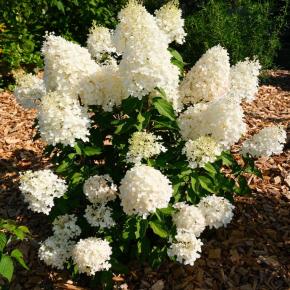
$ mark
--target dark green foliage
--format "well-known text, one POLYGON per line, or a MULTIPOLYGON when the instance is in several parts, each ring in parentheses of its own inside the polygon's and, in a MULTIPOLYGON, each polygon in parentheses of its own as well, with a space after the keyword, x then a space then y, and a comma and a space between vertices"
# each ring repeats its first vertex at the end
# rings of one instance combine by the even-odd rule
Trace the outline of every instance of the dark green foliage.
POLYGON ((210 0, 208 1, 199 1, 194 5, 187 4, 186 9, 186 31, 188 34, 183 50, 183 56, 187 62, 194 64, 203 53, 209 48, 215 45, 220 44, 228 49, 233 64, 247 57, 252 57, 257 56, 264 68, 272 67, 274 59, 280 46, 280 34, 285 26, 285 22, 289 0, 279 1, 272 0, 264 1, 241 0, 237 1, 210 0), (190 13, 190 9, 194 10, 190 13))
POLYGON ((111 28, 115 26, 117 13, 126 1, 124 0, 114 0, 110 1, 102 0, 27 0, 23 1, 13 0, 0 0, 0 24, 3 30, 0 35, 0 45, 2 49, 0 63, 0 70, 13 68, 25 65, 28 69, 33 67, 42 65, 42 61, 40 55, 40 49, 45 31, 52 32, 83 44, 85 44, 87 34, 93 20, 98 24, 111 28))

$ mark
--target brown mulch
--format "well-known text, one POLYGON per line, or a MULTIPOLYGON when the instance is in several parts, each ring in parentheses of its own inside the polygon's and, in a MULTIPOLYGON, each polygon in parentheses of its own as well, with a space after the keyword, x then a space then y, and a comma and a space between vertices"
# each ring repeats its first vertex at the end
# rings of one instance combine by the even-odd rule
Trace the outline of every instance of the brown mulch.
MULTIPOLYGON (((126 282, 129 289, 146 289, 159 290, 164 289, 187 290, 217 290, 221 289, 240 290, 290 290, 290 152, 289 145, 282 154, 267 158, 258 159, 257 164, 263 174, 263 179, 250 176, 248 182, 254 193, 250 196, 236 198, 235 218, 228 227, 206 233, 201 259, 197 260, 194 267, 183 266, 176 263, 168 262, 157 271, 153 271, 150 267, 137 265, 133 266, 131 272, 125 279, 121 278, 119 284, 126 282)), ((5 92, 0 94, 0 217, 10 218, 28 226, 32 233, 32 239, 20 245, 31 270, 28 272, 17 268, 14 280, 10 289, 14 290, 29 289, 35 290, 46 289, 72 289, 79 290, 84 289, 68 280, 66 273, 57 273, 46 267, 37 259, 38 242, 45 238, 50 232, 46 225, 47 219, 44 215, 35 214, 28 210, 17 187, 19 172, 29 169, 37 169, 48 165, 48 161, 42 157, 43 144, 39 141, 33 141, 32 137, 34 133, 33 122, 36 112, 32 110, 25 110, 17 104, 12 94, 5 92)), ((256 100, 250 104, 243 104, 246 114, 249 135, 271 124, 289 126, 290 116, 290 71, 273 71, 269 73, 268 84, 261 86, 256 100)), ((238 146, 233 146, 233 152, 237 151, 238 146)))

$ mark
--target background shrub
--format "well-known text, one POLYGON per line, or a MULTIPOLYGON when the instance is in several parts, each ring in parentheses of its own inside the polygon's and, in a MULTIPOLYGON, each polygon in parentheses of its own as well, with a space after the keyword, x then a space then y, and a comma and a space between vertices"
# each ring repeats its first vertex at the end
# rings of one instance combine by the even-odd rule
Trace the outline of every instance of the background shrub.
POLYGON ((289 1, 253 1, 249 0, 231 1, 209 0, 211 1, 200 1, 194 4, 188 4, 185 9, 186 17, 187 44, 183 50, 183 55, 186 61, 192 64, 209 48, 215 45, 220 44, 228 49, 233 63, 241 60, 248 56, 250 57, 257 56, 264 68, 268 68, 273 66, 273 62, 280 46, 280 35, 285 25, 285 23, 289 1), (194 12, 189 13, 190 10, 194 12))

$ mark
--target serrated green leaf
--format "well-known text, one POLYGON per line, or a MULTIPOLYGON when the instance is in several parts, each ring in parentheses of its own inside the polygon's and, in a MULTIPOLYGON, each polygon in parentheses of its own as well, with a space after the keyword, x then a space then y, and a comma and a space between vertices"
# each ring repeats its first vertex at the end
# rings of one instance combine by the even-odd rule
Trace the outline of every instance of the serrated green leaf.
POLYGON ((10 256, 16 260, 21 266, 27 270, 29 270, 29 268, 26 264, 23 258, 23 256, 22 252, 18 249, 14 249, 11 253, 10 256))
POLYGON ((158 220, 153 220, 155 221, 150 221, 149 223, 150 227, 156 235, 157 235, 162 238, 167 238, 169 235, 169 233, 165 227, 164 224, 163 224, 158 220))
POLYGON ((99 155, 102 153, 102 148, 98 147, 95 147, 87 146, 83 148, 84 155, 88 156, 92 156, 99 155))
POLYGON ((153 98, 153 104, 155 108, 156 108, 160 115, 164 116, 171 120, 171 121, 175 121, 176 119, 176 118, 172 105, 166 100, 162 98, 158 97, 157 98, 153 98))
POLYGON ((214 189, 212 187, 212 183, 210 179, 204 176, 199 176, 198 179, 199 182, 201 187, 207 191, 212 193, 216 193, 214 189))
POLYGON ((12 278, 13 274, 14 268, 13 262, 10 256, 6 255, 4 255, 1 257, 0 264, 0 275, 1 275, 5 278, 10 282, 12 278))

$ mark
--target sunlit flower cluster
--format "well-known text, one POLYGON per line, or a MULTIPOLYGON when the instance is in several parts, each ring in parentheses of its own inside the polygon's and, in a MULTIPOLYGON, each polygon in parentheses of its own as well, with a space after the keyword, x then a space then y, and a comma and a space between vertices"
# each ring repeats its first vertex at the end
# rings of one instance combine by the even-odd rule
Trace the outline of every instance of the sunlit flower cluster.
POLYGON ((278 154, 282 153, 284 145, 286 141, 287 134, 284 128, 279 126, 273 126, 264 128, 250 138, 243 142, 241 151, 243 155, 249 154, 254 157, 269 156, 273 154, 278 154))
POLYGON ((145 218, 151 213, 155 212, 157 208, 163 208, 167 206, 172 195, 173 191, 171 184, 167 177, 163 175, 160 171, 151 167, 144 165, 137 165, 126 172, 125 177, 121 180, 121 184, 119 188, 120 194, 121 204, 125 213, 129 215, 136 214, 141 216, 145 218))
POLYGON ((41 137, 47 144, 55 145, 59 143, 66 145, 74 146, 78 139, 85 141, 88 141, 90 121, 86 111, 78 104, 76 100, 72 100, 69 96, 56 92, 51 92, 42 98, 38 114, 39 124, 39 129, 41 137))
POLYGON ((16 79, 16 85, 17 85, 14 91, 14 96, 15 94, 16 99, 23 107, 28 108, 37 108, 41 98, 45 95, 46 91, 44 84, 43 79, 37 77, 37 76, 30 74, 23 74, 16 79))
POLYGON ((258 91, 258 76, 260 72, 261 66, 258 60, 254 60, 252 61, 247 58, 246 57, 245 61, 240 61, 235 65, 231 67, 230 74, 230 82, 231 86, 230 91, 230 95, 234 98, 240 100, 244 99, 248 101, 252 101, 255 97, 255 96, 258 91))
POLYGON ((94 24, 90 30, 89 33, 87 41, 87 46, 88 50, 92 56, 93 57, 98 61, 104 61, 106 60, 101 58, 105 57, 105 58, 110 56, 103 55, 107 53, 109 53, 107 54, 113 53, 116 51, 115 47, 113 45, 111 36, 111 32, 108 28, 100 26, 98 26, 94 24))
POLYGON ((229 87, 230 66, 229 57, 227 51, 219 45, 208 50, 197 62, 188 73, 183 80, 180 85, 180 93, 182 100, 183 104, 194 104, 203 101, 211 101, 222 97, 227 94, 229 87))
POLYGON ((178 5, 177 1, 172 1, 162 6, 159 10, 155 11, 156 20, 157 24, 162 31, 166 34, 169 43, 175 41, 180 44, 182 44, 185 40, 186 32, 185 34, 184 27, 184 19, 182 18, 181 11, 178 7, 178 5))
POLYGON ((112 251, 111 247, 107 241, 98 238, 90 237, 92 238, 82 239, 74 246, 72 253, 72 257, 74 262, 77 266, 80 273, 84 273, 90 276, 94 274, 99 271, 107 270, 111 267, 110 260, 111 255, 112 251))
POLYGON ((202 136, 194 140, 188 140, 185 144, 183 151, 183 152, 186 156, 189 164, 189 167, 193 168, 193 169, 197 167, 203 167, 206 163, 210 162, 211 163, 215 161, 217 157, 221 154, 222 150, 218 143, 212 138, 207 136, 202 136))
POLYGON ((24 196, 24 200, 30 205, 28 206, 32 211, 46 214, 48 215, 51 209, 54 205, 54 198, 58 198, 64 195, 67 190, 67 186, 65 181, 61 179, 50 170, 44 169, 45 170, 33 171, 29 170, 25 172, 20 175, 20 185, 19 187, 24 196))
POLYGON ((158 142, 162 138, 151 133, 143 132, 134 132, 129 142, 129 147, 127 155, 127 161, 133 163, 137 163, 141 162, 142 159, 147 159, 154 156, 166 151, 165 147, 158 142))
POLYGON ((76 223, 78 218, 74 215, 70 215, 66 214, 64 215, 58 216, 53 222, 53 230, 54 236, 59 238, 60 239, 66 240, 73 239, 77 237, 81 234, 81 229, 76 223))
POLYGON ((198 207, 202 213, 205 219, 206 225, 210 228, 217 228, 228 225, 232 219, 234 206, 226 199, 225 198, 212 195, 213 196, 209 196, 202 198, 198 205, 198 207))
POLYGON ((202 136, 211 136, 223 149, 227 149, 232 145, 239 140, 242 135, 246 132, 246 125, 243 119, 243 110, 240 104, 235 100, 226 97, 215 100, 206 104, 201 103, 190 107, 179 116, 178 121, 182 137, 186 140, 194 140, 202 136))

